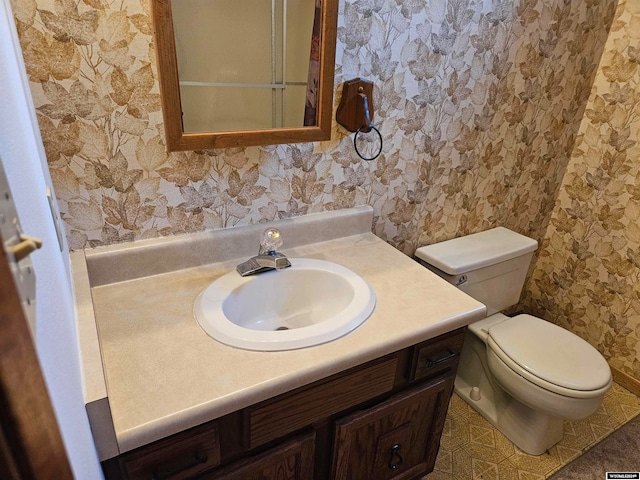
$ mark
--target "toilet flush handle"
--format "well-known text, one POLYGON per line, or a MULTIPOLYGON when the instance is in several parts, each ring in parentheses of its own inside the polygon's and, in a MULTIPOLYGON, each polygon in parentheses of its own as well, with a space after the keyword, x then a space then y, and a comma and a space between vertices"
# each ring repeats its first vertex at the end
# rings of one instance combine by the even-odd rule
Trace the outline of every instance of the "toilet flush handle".
POLYGON ((466 283, 468 279, 466 275, 461 275, 456 279, 455 284, 455 286, 460 286, 466 283))

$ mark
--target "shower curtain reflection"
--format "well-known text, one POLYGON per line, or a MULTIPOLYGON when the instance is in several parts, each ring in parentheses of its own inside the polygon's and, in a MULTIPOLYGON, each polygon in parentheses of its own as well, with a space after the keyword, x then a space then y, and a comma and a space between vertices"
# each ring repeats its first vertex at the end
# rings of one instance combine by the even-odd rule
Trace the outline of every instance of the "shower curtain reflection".
POLYGON ((172 0, 184 132, 191 133, 266 129, 316 125, 315 94, 317 89, 319 52, 314 47, 315 40, 319 43, 320 8, 317 0, 172 0), (306 105, 312 100, 312 109, 306 105))

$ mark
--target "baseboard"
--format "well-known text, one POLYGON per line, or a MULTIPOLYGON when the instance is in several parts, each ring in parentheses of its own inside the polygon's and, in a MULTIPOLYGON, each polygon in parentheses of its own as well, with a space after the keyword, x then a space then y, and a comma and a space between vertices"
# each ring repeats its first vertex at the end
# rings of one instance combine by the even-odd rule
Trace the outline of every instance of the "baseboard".
POLYGON ((611 366, 612 375, 614 381, 623 387, 630 391, 636 395, 640 396, 640 380, 633 377, 621 371, 616 368, 611 366))

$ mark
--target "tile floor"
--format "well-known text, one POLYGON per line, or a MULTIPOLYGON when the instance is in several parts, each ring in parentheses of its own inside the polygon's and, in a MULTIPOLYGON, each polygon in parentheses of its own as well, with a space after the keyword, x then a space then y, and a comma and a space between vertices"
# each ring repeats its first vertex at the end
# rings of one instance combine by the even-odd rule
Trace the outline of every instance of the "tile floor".
POLYGON ((579 457, 548 478, 551 480, 605 480, 607 472, 640 472, 640 416, 637 417, 621 427, 612 434, 579 457))
POLYGON ((564 439, 541 456, 527 455, 516 447, 504 436, 454 393, 451 400, 435 468, 431 474, 425 476, 423 480, 541 480, 547 478, 605 438, 618 428, 640 414, 640 398, 615 383, 606 395, 602 405, 596 413, 584 420, 564 423, 564 439))

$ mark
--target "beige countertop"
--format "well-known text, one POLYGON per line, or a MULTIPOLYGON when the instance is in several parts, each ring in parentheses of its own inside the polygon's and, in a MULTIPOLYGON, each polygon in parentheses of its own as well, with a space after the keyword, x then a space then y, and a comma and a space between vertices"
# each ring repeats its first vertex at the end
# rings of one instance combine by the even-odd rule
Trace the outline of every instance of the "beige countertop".
MULTIPOLYGON (((182 267, 148 274, 145 270, 119 278, 117 273, 99 271, 107 264, 111 270, 118 270, 118 257, 131 269, 130 250, 139 246, 119 247, 84 255, 88 268, 83 267, 82 258, 75 258, 73 265, 78 300, 79 332, 83 362, 87 408, 101 459, 105 459, 194 426, 468 324, 484 317, 485 307, 369 232, 371 212, 366 206, 338 213, 338 223, 332 223, 331 214, 308 215, 313 220, 327 224, 320 242, 304 244, 303 238, 296 247, 281 249, 289 258, 306 257, 333 261, 355 271, 368 282, 376 293, 377 301, 373 314, 357 329, 341 338, 322 345, 284 352, 256 352, 229 347, 209 337, 195 321, 192 310, 196 296, 213 281, 246 259, 246 255, 232 256, 233 249, 219 255, 229 258, 201 265, 188 266, 198 260, 182 261, 182 267), (100 260, 92 263, 91 255, 100 260)), ((310 236, 315 232, 306 219, 273 223, 282 231, 285 240, 300 229, 310 236)), ((266 228, 265 224, 220 234, 246 234, 250 243, 257 245, 256 233, 266 228)), ((162 246, 150 259, 161 265, 167 254, 163 241, 147 243, 147 251, 162 246)), ((236 245, 242 251, 242 243, 224 237, 224 245, 236 245)), ((179 238, 165 241, 183 243, 189 248, 189 242, 179 238)), ((137 261, 150 261, 138 250, 137 261)), ((220 260, 215 255, 205 260, 220 260)))

